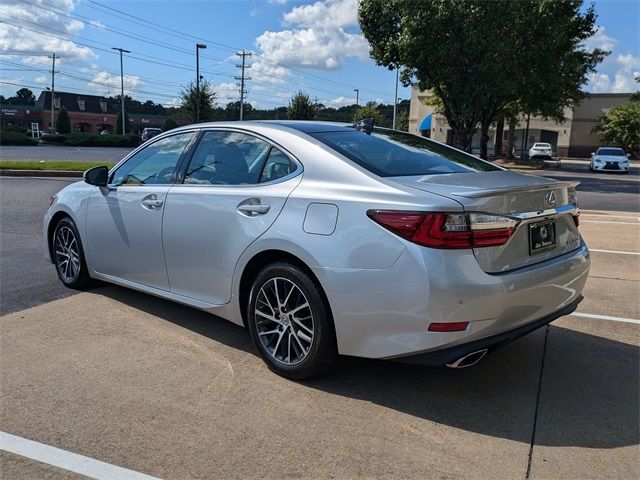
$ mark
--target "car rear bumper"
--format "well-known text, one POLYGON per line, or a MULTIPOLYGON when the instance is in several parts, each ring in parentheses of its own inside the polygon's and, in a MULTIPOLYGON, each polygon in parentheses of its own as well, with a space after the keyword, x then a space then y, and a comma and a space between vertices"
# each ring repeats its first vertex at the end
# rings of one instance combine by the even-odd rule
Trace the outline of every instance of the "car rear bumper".
POLYGON ((409 355, 407 356, 391 358, 393 360, 408 363, 430 366, 443 366, 451 363, 471 353, 482 350, 486 350, 490 352, 530 333, 546 325, 563 316, 568 315, 575 311, 578 305, 584 298, 580 295, 568 305, 542 318, 505 332, 477 340, 434 351, 409 355))
POLYGON ((334 319, 338 348, 340 354, 373 358, 390 358, 429 353, 444 349, 450 349, 515 330, 561 311, 579 299, 587 279, 590 263, 589 251, 581 240, 579 248, 549 260, 501 274, 488 274, 481 269, 472 251, 430 249, 410 244, 389 269, 344 269, 312 268, 328 296, 334 319), (465 331, 447 332, 428 332, 429 323, 470 322, 465 331))

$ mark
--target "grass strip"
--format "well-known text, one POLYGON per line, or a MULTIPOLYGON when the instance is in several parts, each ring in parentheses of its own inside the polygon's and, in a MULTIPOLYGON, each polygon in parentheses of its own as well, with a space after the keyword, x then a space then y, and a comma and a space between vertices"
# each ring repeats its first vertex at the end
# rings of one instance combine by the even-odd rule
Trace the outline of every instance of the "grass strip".
POLYGON ((94 167, 104 165, 110 168, 116 164, 113 162, 105 162, 101 163, 93 162, 63 161, 14 161, 0 160, 0 169, 25 170, 52 170, 75 171, 81 171, 83 172, 94 167))

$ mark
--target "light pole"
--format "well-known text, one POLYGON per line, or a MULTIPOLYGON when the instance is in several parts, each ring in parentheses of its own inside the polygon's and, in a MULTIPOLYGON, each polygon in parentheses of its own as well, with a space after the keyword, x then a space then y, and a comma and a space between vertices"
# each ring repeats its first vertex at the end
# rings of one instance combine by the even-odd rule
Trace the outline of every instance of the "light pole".
POLYGON ((394 105, 393 110, 393 114, 392 129, 394 129, 395 131, 396 125, 397 104, 398 102, 398 89, 399 71, 399 67, 396 67, 396 71, 395 90, 394 105))
POLYGON ((121 117, 122 131, 122 135, 126 135, 125 116, 124 90, 123 71, 123 53, 130 53, 130 51, 120 48, 112 47, 113 50, 119 51, 120 55, 121 79, 121 117))
POLYGON ((354 89, 354 92, 356 92, 356 107, 359 107, 359 89, 354 89))
POLYGON ((199 49, 206 49, 208 45, 202 44, 196 44, 196 90, 197 88, 196 95, 196 123, 200 122, 200 83, 199 62, 199 49))

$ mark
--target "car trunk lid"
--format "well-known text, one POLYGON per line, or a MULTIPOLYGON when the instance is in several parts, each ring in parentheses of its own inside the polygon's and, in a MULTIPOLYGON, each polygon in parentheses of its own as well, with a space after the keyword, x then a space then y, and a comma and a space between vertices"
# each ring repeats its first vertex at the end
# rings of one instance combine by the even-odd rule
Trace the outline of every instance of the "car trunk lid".
POLYGON ((495 171, 386 178, 391 181, 452 199, 461 204, 466 212, 477 212, 508 216, 520 220, 516 231, 506 244, 494 247, 474 248, 474 255, 483 270, 490 273, 504 272, 541 262, 579 248, 580 236, 572 214, 577 214, 577 206, 574 193, 577 182, 565 182, 506 171, 495 171), (547 245, 552 239, 554 245, 547 245))

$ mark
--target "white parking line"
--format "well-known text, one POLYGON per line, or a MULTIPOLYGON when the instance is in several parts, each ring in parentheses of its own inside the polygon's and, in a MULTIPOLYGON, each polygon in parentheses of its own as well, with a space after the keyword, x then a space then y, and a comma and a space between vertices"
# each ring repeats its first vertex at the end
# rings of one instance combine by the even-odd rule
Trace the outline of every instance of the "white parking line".
POLYGON ((609 221, 589 220, 585 220, 581 219, 579 223, 587 223, 608 224, 618 224, 616 225, 625 224, 636 225, 640 225, 640 222, 631 222, 613 221, 609 221))
POLYGON ((591 252, 610 253, 615 254, 636 255, 640 255, 640 252, 617 251, 601 249, 596 249, 590 248, 589 251, 591 252))
POLYGON ((591 314, 578 312, 574 312, 569 316, 574 316, 599 320, 614 321, 626 323, 640 324, 640 320, 621 317, 608 316, 604 315, 591 314))
POLYGON ((110 464, 81 455, 20 437, 4 432, 0 432, 0 449, 24 457, 57 467, 95 479, 104 480, 118 479, 123 480, 158 480, 157 478, 110 464))

